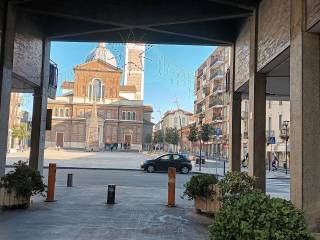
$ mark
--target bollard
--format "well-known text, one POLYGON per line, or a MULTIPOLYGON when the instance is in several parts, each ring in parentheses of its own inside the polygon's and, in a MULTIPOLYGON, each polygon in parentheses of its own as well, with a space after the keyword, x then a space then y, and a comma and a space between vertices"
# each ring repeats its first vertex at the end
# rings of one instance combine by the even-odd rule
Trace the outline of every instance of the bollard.
POLYGON ((54 202, 55 187, 56 175, 56 164, 49 163, 48 176, 48 184, 47 195, 46 202, 54 202))
POLYGON ((112 184, 110 185, 108 185, 107 201, 107 204, 115 204, 115 195, 116 185, 112 184))
POLYGON ((67 187, 73 187, 73 174, 71 174, 69 173, 67 177, 67 187))
POLYGON ((172 167, 169 167, 168 170, 168 207, 175 207, 175 191, 176 173, 176 169, 172 167))

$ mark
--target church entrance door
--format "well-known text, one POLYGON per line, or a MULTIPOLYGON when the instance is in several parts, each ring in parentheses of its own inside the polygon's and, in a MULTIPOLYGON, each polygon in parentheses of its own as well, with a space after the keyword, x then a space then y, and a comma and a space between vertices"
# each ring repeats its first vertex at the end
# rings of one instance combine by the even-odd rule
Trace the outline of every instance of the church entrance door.
POLYGON ((63 147, 64 139, 64 133, 57 133, 56 140, 56 146, 58 146, 63 147))
POLYGON ((130 149, 131 145, 131 135, 125 135, 125 147, 126 149, 130 149))

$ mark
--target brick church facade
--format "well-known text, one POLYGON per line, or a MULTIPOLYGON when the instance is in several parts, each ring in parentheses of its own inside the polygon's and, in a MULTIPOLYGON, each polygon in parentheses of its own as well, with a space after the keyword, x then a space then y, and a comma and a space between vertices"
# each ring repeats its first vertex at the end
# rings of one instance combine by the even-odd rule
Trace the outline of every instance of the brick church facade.
POLYGON ((124 85, 120 84, 121 77, 123 72, 117 65, 115 57, 106 47, 104 43, 100 43, 89 55, 84 63, 74 67, 74 81, 67 81, 62 84, 62 95, 53 100, 49 100, 48 108, 52 110, 52 129, 46 132, 46 147, 52 147, 59 146, 65 148, 75 148, 98 151, 103 149, 107 143, 109 145, 127 146, 127 148, 141 150, 143 145, 145 135, 152 132, 153 123, 151 121, 152 107, 143 104, 143 89, 144 81, 143 76, 144 58, 141 58, 145 47, 142 45, 131 44, 126 47, 125 78, 124 85))

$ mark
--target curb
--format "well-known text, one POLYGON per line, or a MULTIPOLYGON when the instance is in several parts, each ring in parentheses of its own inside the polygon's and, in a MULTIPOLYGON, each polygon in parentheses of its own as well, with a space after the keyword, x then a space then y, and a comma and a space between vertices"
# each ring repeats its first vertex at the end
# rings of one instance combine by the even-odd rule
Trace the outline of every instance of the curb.
MULTIPOLYGON (((58 166, 55 168, 60 169, 66 169, 83 170, 106 170, 123 171, 138 171, 140 172, 144 170, 140 169, 133 169, 117 168, 95 168, 79 167, 60 167, 58 166)), ((7 165, 4 167, 9 168, 14 168, 14 166, 12 165, 7 165)), ((45 166, 42 168, 47 169, 48 169, 48 166, 45 166)))

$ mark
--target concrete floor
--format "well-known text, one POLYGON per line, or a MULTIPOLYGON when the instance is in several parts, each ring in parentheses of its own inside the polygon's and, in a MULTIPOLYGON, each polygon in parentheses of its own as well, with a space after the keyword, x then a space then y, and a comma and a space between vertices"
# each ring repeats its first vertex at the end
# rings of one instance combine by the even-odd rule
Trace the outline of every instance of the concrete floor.
MULTIPOLYGON (((136 152, 112 152, 108 151, 104 152, 88 152, 76 150, 63 150, 58 151, 54 149, 46 149, 44 157, 44 166, 48 166, 50 162, 51 163, 56 163, 60 167, 72 167, 95 168, 106 168, 129 169, 140 169, 140 162, 149 158, 151 158, 140 153, 136 152)), ((7 165, 11 165, 15 162, 22 160, 26 161, 29 157, 29 152, 27 151, 25 152, 21 152, 11 153, 7 154, 7 165)))
POLYGON ((177 174, 176 208, 169 208, 165 206, 167 197, 167 174, 160 173, 150 174, 137 171, 83 170, 66 170, 58 169, 57 174, 56 203, 45 203, 40 197, 34 198, 30 208, 26 210, 0 211, 0 239, 18 240, 65 239, 71 240, 92 239, 148 239, 152 240, 163 239, 207 239, 207 226, 211 223, 211 219, 194 213, 192 202, 179 197, 182 193, 184 184, 191 176, 177 174), (116 184, 116 204, 112 206, 105 205, 106 198, 107 184, 116 184), (65 187, 67 173, 74 173, 74 188, 65 187))

